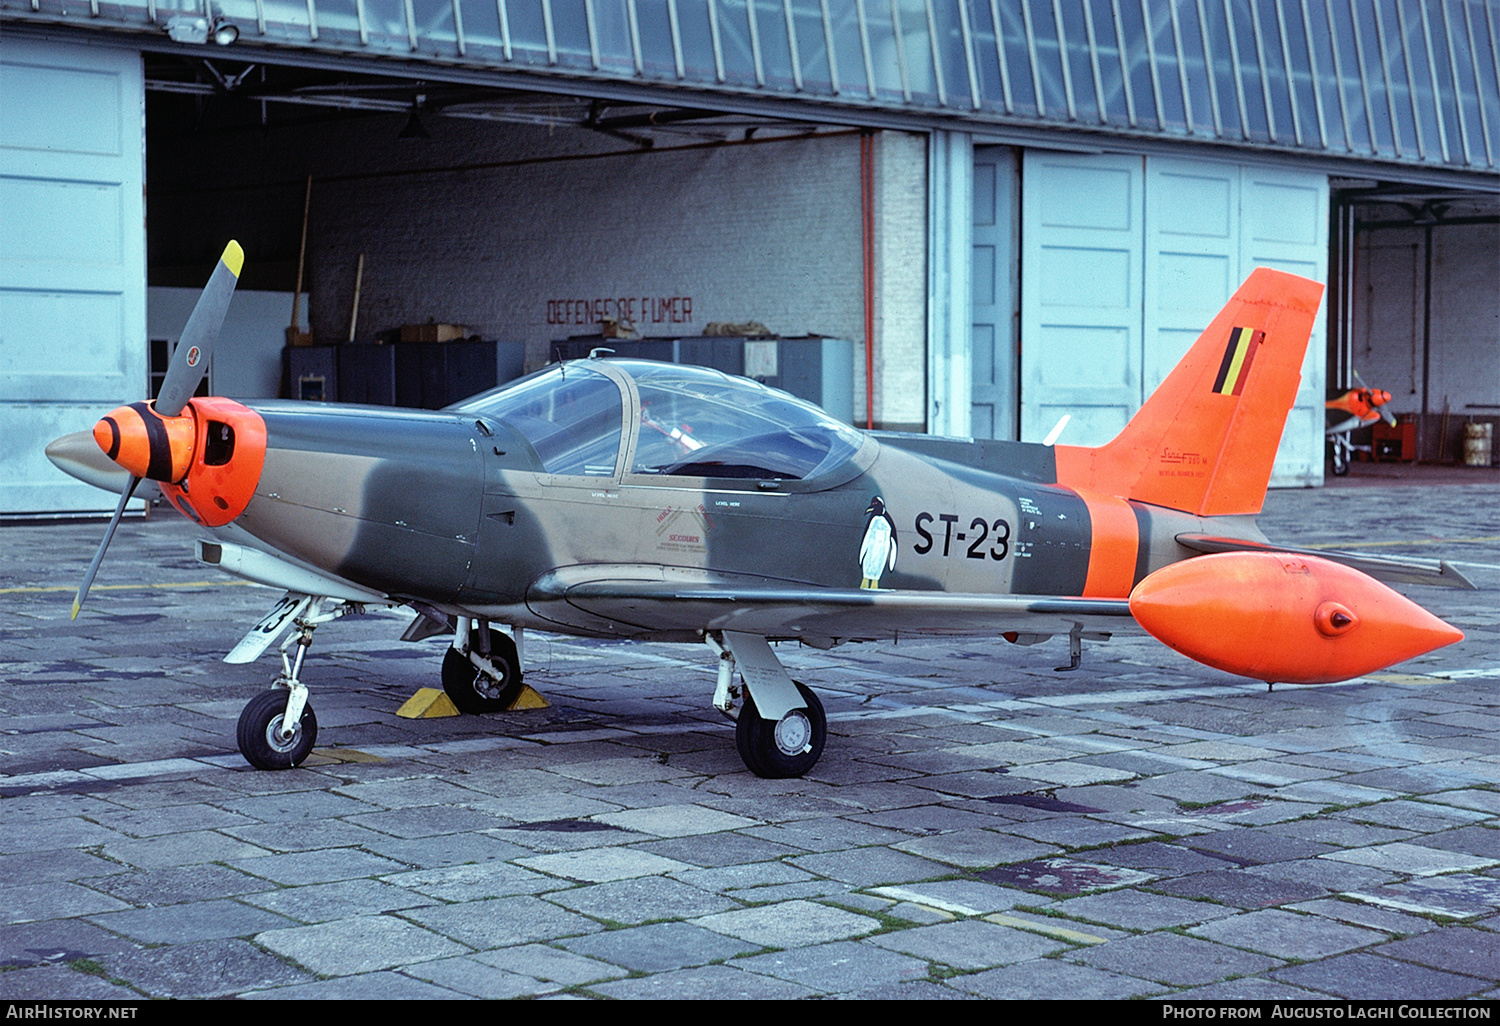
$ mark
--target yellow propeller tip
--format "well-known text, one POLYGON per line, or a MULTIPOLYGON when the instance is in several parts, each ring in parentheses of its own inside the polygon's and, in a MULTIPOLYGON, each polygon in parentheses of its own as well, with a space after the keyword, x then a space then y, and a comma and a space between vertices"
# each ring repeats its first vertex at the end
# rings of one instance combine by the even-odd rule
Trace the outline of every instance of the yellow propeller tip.
POLYGON ((227 245, 221 258, 222 263, 228 268, 235 277, 239 277, 243 265, 244 255, 242 247, 232 239, 227 245))
POLYGON ((70 620, 76 620, 81 607, 80 603, 76 598, 72 605, 70 620))

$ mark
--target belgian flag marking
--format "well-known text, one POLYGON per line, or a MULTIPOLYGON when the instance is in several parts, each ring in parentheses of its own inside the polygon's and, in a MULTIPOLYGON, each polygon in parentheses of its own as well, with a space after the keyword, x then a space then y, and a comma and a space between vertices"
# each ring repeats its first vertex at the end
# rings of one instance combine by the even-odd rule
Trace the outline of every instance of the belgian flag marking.
POLYGON ((1213 387, 1214 393, 1237 396, 1241 394, 1255 356, 1264 338, 1264 332, 1238 327, 1231 331, 1220 368, 1213 387))

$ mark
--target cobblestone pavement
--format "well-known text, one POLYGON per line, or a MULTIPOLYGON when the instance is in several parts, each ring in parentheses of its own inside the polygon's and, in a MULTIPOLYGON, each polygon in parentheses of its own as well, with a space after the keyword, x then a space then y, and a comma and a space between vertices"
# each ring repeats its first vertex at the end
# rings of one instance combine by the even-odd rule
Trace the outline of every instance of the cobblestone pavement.
POLYGON ((1200 667, 1143 638, 1086 646, 1082 670, 1058 674, 1066 641, 1021 649, 998 640, 926 641, 819 651, 781 646, 783 659, 824 698, 832 732, 822 762, 806 780, 762 781, 742 768, 729 723, 709 708, 714 670, 707 649, 529 636, 529 680, 552 702, 549 710, 407 721, 393 713, 416 688, 435 684, 444 641, 398 642, 406 618, 377 613, 320 628, 306 670, 324 745, 302 770, 256 773, 234 751, 238 711, 274 673, 274 654, 246 667, 219 660, 277 596, 206 572, 191 559, 191 526, 166 515, 124 525, 83 616, 69 623, 69 599, 102 529, 98 524, 0 528, 0 995, 7 998, 266 997, 916 997, 1446 998, 1500 995, 1500 637, 1500 485, 1369 485, 1271 494, 1262 522, 1276 539, 1454 559, 1487 591, 1404 590, 1467 632, 1466 643, 1349 684, 1274 690, 1200 667))

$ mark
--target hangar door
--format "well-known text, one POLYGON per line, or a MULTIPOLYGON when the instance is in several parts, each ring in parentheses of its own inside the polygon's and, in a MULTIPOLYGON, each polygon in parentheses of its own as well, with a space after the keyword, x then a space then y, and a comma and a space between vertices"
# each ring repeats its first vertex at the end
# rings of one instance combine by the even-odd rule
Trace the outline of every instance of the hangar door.
MULTIPOLYGON (((1159 157, 1061 154, 1029 150, 1025 156, 1022 193, 1022 438, 1040 441, 1065 413, 1072 417, 1060 440, 1076 446, 1107 442, 1125 424, 1255 266, 1268 266, 1326 282, 1328 187, 1323 175, 1277 168, 1159 157)), ((1302 384, 1285 430, 1271 481, 1280 487, 1320 483, 1323 469, 1324 314, 1320 312, 1302 371, 1302 384)))
POLYGON ((107 410, 142 396, 145 386, 145 263, 142 195, 144 87, 138 52, 6 38, 0 38, 0 261, 0 439, 0 513, 110 511, 116 503, 109 495, 58 472, 43 456, 44 444, 60 434, 88 428, 107 410))
POLYGON ((1016 152, 1009 147, 985 146, 974 148, 973 197, 973 229, 971 268, 972 336, 972 377, 970 434, 975 438, 1016 439, 1015 311, 1016 307, 1015 282, 1017 263, 1015 256, 1016 219, 1014 205, 1017 178, 1016 152))

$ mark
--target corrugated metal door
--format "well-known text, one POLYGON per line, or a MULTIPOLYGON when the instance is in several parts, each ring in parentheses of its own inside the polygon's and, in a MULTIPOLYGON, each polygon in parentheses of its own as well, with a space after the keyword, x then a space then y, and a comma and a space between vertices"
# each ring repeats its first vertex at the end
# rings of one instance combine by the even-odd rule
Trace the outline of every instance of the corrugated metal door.
MULTIPOLYGON (((1243 280, 1256 266, 1266 266, 1326 282, 1328 245, 1327 178, 1321 174, 1233 164, 1152 157, 1146 161, 1146 275, 1144 393, 1156 387, 1243 280)), ((1307 350, 1297 401, 1287 420, 1272 477, 1273 486, 1293 486, 1320 483, 1323 464, 1324 316, 1321 312, 1307 350)))
MULTIPOLYGON (((1110 439, 1157 386, 1254 267, 1269 266, 1326 282, 1328 181, 1320 174, 1215 161, 1027 152, 1024 168, 1022 299, 1022 433, 1027 440, 1041 440, 1064 413, 1073 415, 1060 441, 1094 446, 1110 439)), ((1323 317, 1320 313, 1308 351, 1297 401, 1288 419, 1271 481, 1278 486, 1315 484, 1322 480, 1323 317)))
POLYGON ((1143 399, 1164 380, 1240 283, 1240 168, 1231 164, 1206 164, 1201 161, 1148 158, 1147 165, 1145 226, 1146 298, 1144 306, 1143 399))
POLYGON ((1098 445, 1112 439, 1141 403, 1143 157, 1086 155, 1029 151, 1024 156, 1022 188, 1021 438, 1040 442, 1064 413, 1072 417, 1060 440, 1071 445, 1098 445))
POLYGON ((0 308, 0 476, 0 513, 109 511, 116 500, 55 470, 45 459, 42 447, 57 435, 86 428, 111 407, 143 397, 146 382, 144 217, 142 200, 144 89, 140 55, 132 51, 0 38, 0 308))
MULTIPOLYGON (((1268 266, 1327 284, 1329 251, 1329 184, 1325 174, 1266 167, 1248 167, 1241 169, 1242 229, 1240 240, 1240 263, 1242 276, 1257 266, 1268 266)), ((1302 369, 1301 384, 1283 434, 1272 476, 1274 486, 1305 486, 1322 483, 1325 463, 1324 425, 1325 421, 1327 297, 1325 293, 1302 369)))

